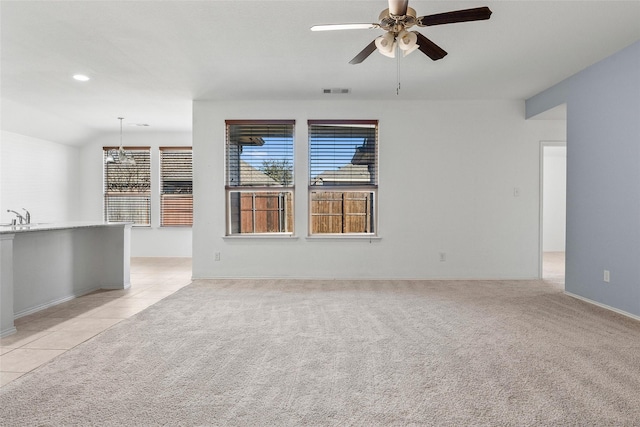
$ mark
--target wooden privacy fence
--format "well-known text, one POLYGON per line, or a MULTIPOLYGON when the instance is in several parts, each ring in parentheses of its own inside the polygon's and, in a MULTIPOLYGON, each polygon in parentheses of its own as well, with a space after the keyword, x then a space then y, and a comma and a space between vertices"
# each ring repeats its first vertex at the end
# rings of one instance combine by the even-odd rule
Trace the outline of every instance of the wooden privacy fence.
POLYGON ((193 222, 193 196, 190 194, 161 194, 161 226, 191 226, 193 222))
POLYGON ((240 195, 240 233, 268 233, 289 232, 293 231, 293 214, 292 192, 242 192, 240 195))
POLYGON ((334 192, 313 191, 311 194, 312 199, 311 202, 312 207, 311 218, 311 230, 312 234, 340 233, 373 233, 372 217, 373 203, 373 192, 334 192))

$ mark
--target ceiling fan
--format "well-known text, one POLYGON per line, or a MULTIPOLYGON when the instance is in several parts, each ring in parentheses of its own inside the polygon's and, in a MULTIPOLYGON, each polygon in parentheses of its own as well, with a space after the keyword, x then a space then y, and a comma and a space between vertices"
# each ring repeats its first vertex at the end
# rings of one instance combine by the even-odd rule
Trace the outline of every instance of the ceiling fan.
POLYGON ((492 13, 488 7, 483 7, 453 11, 418 17, 415 10, 408 6, 408 0, 388 0, 389 7, 381 12, 379 16, 379 23, 362 23, 318 25, 311 27, 311 31, 322 31, 356 29, 370 29, 379 28, 385 30, 385 34, 376 38, 351 60, 349 64, 358 64, 362 62, 376 49, 385 56, 395 57, 396 48, 402 51, 404 56, 418 49, 433 60, 440 60, 448 53, 419 32, 407 30, 413 26, 424 27, 429 26, 489 19, 492 13))

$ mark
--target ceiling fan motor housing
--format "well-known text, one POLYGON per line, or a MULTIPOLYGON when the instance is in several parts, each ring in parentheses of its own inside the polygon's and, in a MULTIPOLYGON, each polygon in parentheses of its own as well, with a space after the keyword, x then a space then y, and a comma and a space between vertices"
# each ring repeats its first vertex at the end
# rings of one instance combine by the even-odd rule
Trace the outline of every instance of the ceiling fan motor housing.
POLYGON ((405 15, 394 15, 390 13, 389 9, 386 9, 381 12, 379 16, 379 27, 385 30, 393 32, 396 35, 404 29, 407 29, 413 26, 417 23, 417 16, 416 11, 412 8, 408 7, 405 15))

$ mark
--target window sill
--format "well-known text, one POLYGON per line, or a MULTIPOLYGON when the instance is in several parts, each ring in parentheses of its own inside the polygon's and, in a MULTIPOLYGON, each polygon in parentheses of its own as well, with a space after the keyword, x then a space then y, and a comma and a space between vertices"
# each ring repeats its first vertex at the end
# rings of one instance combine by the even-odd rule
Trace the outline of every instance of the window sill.
POLYGON ((306 237, 307 240, 333 240, 337 239, 356 240, 367 240, 371 241, 376 240, 381 240, 381 237, 376 235, 367 235, 345 234, 326 234, 324 235, 311 235, 306 237))
POLYGON ((290 234, 255 234, 249 235, 246 234, 242 235, 227 235, 223 236, 223 240, 241 240, 262 239, 266 239, 287 240, 297 240, 298 238, 297 236, 290 234))

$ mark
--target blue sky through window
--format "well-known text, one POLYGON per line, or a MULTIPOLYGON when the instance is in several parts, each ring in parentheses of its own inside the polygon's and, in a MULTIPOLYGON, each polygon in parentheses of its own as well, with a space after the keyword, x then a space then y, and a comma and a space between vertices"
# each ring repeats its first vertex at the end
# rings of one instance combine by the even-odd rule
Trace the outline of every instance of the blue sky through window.
POLYGON ((310 144, 310 176, 312 180, 324 172, 328 171, 337 170, 350 163, 355 153, 357 147, 364 145, 366 138, 358 138, 312 137, 310 144))
POLYGON ((263 137, 264 144, 261 146, 246 145, 242 147, 242 152, 240 156, 241 160, 246 162, 256 169, 261 170, 265 161, 287 161, 290 166, 293 167, 293 138, 267 137, 263 137))

